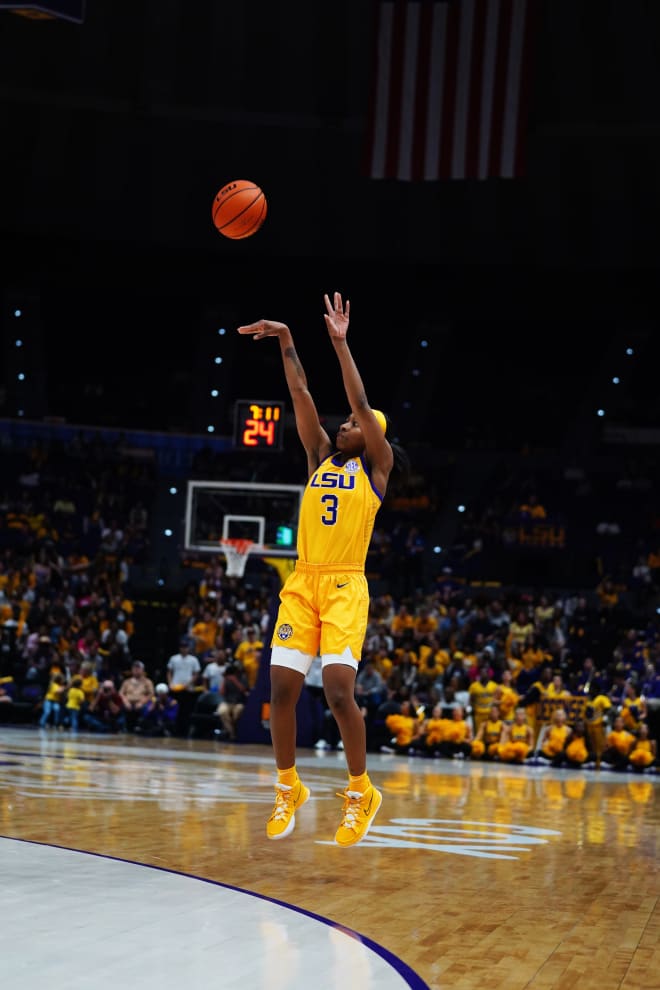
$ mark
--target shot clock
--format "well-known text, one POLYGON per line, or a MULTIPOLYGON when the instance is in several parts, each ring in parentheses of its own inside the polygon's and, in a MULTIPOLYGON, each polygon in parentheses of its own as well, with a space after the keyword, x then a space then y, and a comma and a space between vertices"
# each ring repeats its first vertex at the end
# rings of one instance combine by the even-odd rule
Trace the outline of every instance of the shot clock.
POLYGON ((262 400, 246 399, 236 401, 235 405, 234 426, 234 445, 235 449, 252 450, 282 450, 284 427, 284 402, 262 400))

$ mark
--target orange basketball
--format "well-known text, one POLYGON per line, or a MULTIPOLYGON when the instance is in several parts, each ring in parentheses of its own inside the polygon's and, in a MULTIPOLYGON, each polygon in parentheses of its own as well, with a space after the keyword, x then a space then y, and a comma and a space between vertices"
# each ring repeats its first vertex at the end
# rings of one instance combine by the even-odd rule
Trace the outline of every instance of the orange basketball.
POLYGON ((261 188, 253 182, 246 180, 237 180, 224 185, 215 196, 212 208, 212 219, 217 230, 224 236, 231 239, 243 239, 251 236, 262 226, 267 214, 267 200, 261 188))

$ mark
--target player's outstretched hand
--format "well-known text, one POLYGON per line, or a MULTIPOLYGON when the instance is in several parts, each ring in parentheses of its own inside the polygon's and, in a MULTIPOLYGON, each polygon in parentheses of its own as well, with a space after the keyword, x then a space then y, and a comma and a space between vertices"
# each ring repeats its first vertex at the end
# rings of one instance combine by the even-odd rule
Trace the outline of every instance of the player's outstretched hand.
POLYGON ((237 327, 237 333, 244 335, 252 335, 255 339, 259 339, 270 336, 279 336, 283 333, 288 331, 288 326, 283 323, 272 321, 262 319, 251 324, 237 327))
POLYGON ((348 331, 350 310, 350 302, 347 300, 344 306, 340 292, 334 292, 334 305, 330 300, 328 294, 323 295, 327 311, 324 317, 330 336, 335 338, 344 339, 348 331))

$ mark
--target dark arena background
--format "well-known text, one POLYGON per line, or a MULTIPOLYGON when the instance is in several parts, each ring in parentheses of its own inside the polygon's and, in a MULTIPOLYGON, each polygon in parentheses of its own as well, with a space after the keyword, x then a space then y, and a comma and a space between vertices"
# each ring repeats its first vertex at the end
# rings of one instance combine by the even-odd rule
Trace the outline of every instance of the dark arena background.
MULTIPOLYGON (((556 706, 530 693, 544 665, 563 680, 571 723, 590 718, 594 685, 610 702, 605 727, 631 705, 657 747, 660 704, 660 318, 660 4, 647 0, 364 0, 220 3, 215 0, 46 0, 0 6, 0 843, 20 852, 11 880, 7 987, 104 990, 123 978, 142 988, 206 987, 211 966, 225 988, 347 987, 346 965, 364 990, 394 987, 523 990, 657 990, 660 970, 657 759, 642 773, 608 764, 594 735, 586 770, 542 761, 543 733, 556 706), (331 436, 349 411, 325 326, 323 295, 337 291, 352 303, 349 340, 372 406, 388 411, 392 435, 410 454, 412 476, 385 496, 366 561, 373 611, 363 660, 419 669, 419 639, 395 629, 401 608, 420 621, 432 613, 444 670, 432 687, 412 678, 420 709, 442 702, 454 673, 468 690, 483 663, 521 675, 517 691, 536 718, 532 763, 506 767, 497 760, 421 760, 393 745, 384 710, 367 713, 371 773, 384 785, 383 818, 356 865, 325 841, 325 800, 343 785, 343 754, 319 687, 305 686, 298 713, 298 744, 314 797, 291 839, 268 847, 262 829, 272 797, 268 658, 278 591, 295 558, 296 489, 307 475, 276 343, 239 337, 235 328, 263 317, 289 323, 323 422, 331 436), (54 664, 70 678, 86 660, 119 687, 139 659, 156 690, 184 636, 201 663, 197 681, 179 694, 176 724, 148 739, 138 719, 106 731, 91 722, 77 733, 41 720, 54 664), (80 919, 87 982, 73 982, 50 953, 64 938, 74 958, 78 936, 35 913, 39 901, 66 918, 55 880, 64 870, 83 907, 98 904, 98 885, 119 891, 101 921, 118 938, 132 883, 155 915, 136 929, 159 954, 148 975, 117 966, 80 919), (267 220, 250 238, 229 240, 211 222, 215 194, 238 178, 257 183, 268 200, 267 220), (237 727, 221 721, 204 665, 221 657, 244 662, 249 694, 237 727), (240 575, 229 575, 219 540, 262 518, 268 535, 240 575), (180 901, 191 906, 176 953, 161 937, 182 919, 158 905, 180 901), (208 910, 221 926, 231 917, 251 929, 208 938, 208 910), (261 655, 245 644, 250 623, 261 641, 261 655), (98 875, 81 853, 102 857, 98 875), (293 977, 275 979, 283 957, 293 977)), ((405 699, 388 680, 388 700, 405 699)))

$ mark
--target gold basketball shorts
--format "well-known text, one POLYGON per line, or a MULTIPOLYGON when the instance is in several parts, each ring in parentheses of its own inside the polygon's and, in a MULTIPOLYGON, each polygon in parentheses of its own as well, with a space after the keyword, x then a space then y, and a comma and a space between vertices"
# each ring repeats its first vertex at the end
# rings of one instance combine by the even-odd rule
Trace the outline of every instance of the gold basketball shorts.
POLYGON ((360 662, 367 625, 369 609, 369 594, 367 580, 363 570, 331 571, 325 572, 324 568, 306 569, 298 563, 296 570, 289 576, 280 593, 280 603, 271 644, 272 648, 280 647, 300 653, 312 658, 318 655, 341 663, 343 658, 356 664, 360 662))

